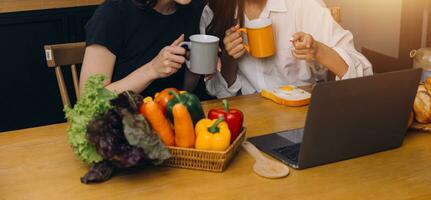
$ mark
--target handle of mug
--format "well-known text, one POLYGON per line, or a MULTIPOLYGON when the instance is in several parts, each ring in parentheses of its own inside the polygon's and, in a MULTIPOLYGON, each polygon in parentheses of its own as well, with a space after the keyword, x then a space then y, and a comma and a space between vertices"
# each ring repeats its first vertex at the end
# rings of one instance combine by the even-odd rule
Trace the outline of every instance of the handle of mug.
POLYGON ((185 41, 183 42, 182 42, 178 45, 181 47, 185 46, 187 47, 186 49, 186 57, 185 55, 186 60, 186 64, 187 68, 191 69, 189 68, 191 67, 190 63, 190 59, 187 55, 188 54, 190 53, 191 47, 191 42, 185 41))
MULTIPOLYGON (((241 28, 237 30, 237 32, 242 33, 247 36, 247 29, 245 28, 241 28)), ((248 44, 243 43, 244 47, 247 52, 250 52, 250 48, 248 44)))
POLYGON ((410 58, 412 58, 416 57, 417 53, 417 50, 412 50, 410 53, 410 58))

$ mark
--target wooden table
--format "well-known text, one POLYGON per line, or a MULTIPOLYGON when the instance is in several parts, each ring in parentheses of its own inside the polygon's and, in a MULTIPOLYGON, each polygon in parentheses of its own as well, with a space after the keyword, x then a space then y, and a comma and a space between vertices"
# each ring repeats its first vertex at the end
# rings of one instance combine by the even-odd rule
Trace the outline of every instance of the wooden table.
MULTIPOLYGON (((80 184, 79 178, 87 171, 87 167, 83 165, 76 159, 67 143, 66 132, 66 123, 48 126, 4 133, 0 133, 0 199, 103 199, 200 199, 347 199, 431 199, 431 133, 409 133, 402 148, 372 155, 300 171, 292 170, 290 175, 284 179, 272 180, 262 178, 254 174, 252 170, 253 160, 245 151, 241 151, 224 173, 215 173, 180 169, 148 167, 141 171, 115 177, 105 183, 93 185, 80 184)), ((245 124, 248 128, 248 136, 254 136, 303 126, 307 108, 289 108, 277 105, 256 95, 233 98, 231 102, 232 106, 244 110, 246 119, 245 124)), ((205 109, 221 105, 218 101, 204 102, 205 109)))

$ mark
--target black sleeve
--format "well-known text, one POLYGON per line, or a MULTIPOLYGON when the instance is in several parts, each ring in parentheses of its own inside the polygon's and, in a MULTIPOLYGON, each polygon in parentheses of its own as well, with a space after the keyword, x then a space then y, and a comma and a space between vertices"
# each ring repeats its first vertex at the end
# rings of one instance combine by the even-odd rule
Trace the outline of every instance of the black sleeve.
POLYGON ((92 17, 88 22, 85 27, 86 33, 86 45, 88 46, 94 44, 101 45, 105 47, 115 55, 118 56, 124 41, 123 32, 123 27, 121 11, 119 5, 112 1, 108 0, 98 7, 92 17))

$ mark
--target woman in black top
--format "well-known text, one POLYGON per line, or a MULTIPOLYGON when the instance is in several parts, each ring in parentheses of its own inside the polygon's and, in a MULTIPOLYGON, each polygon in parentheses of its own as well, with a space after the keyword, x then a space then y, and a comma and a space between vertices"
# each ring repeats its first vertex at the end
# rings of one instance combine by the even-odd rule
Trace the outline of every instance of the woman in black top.
POLYGON ((186 50, 178 45, 191 35, 199 32, 198 26, 203 5, 202 0, 194 0, 191 4, 191 0, 106 0, 96 11, 86 26, 86 41, 87 45, 80 77, 80 87, 82 92, 85 82, 89 76, 96 74, 107 75, 106 88, 118 92, 129 90, 145 95, 152 95, 156 92, 167 87, 175 87, 180 89, 193 90, 199 77, 181 68, 185 61, 186 50))

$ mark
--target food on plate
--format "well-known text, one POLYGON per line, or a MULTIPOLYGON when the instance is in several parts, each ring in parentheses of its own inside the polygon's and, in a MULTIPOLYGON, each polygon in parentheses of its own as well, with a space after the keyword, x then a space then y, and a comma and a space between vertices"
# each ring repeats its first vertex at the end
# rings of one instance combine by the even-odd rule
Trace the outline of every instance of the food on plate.
POLYGON ((172 128, 170 123, 166 117, 163 111, 161 106, 154 101, 151 97, 146 97, 148 98, 145 98, 140 110, 141 110, 141 114, 147 119, 151 126, 159 136, 164 143, 166 145, 170 146, 174 146, 174 132, 172 128))
POLYGON ((188 92, 181 92, 180 94, 174 91, 170 91, 170 93, 175 97, 167 103, 167 110, 168 116, 171 121, 173 121, 173 117, 172 110, 174 106, 175 105, 179 103, 185 105, 193 121, 193 124, 196 124, 199 120, 204 118, 205 116, 204 112, 201 105, 199 98, 193 94, 188 92))
POLYGON ((417 122, 422 123, 431 123, 431 97, 426 88, 424 85, 420 85, 415 99, 413 109, 415 114, 415 118, 417 122))
POLYGON ((284 86, 277 89, 269 90, 262 90, 260 95, 271 100, 279 104, 289 106, 295 107, 308 105, 310 102, 311 94, 308 92, 295 86, 287 85, 289 86, 284 86))
POLYGON ((101 75, 96 75, 89 78, 85 85, 83 94, 72 109, 66 106, 64 109, 66 117, 70 123, 68 130, 67 128, 68 141, 77 157, 85 163, 89 164, 98 163, 104 159, 97 153, 95 146, 86 140, 87 125, 94 117, 106 111, 112 107, 109 100, 116 98, 117 94, 103 88, 103 82, 106 78, 101 75))
POLYGON ((228 125, 231 135, 231 144, 238 137, 242 130, 243 126, 243 120, 244 116, 242 112, 240 110, 231 108, 229 107, 229 103, 226 99, 222 101, 223 103, 223 108, 211 109, 208 114, 208 118, 212 120, 214 119, 218 119, 220 117, 224 117, 225 121, 228 125))
POLYGON ((170 94, 169 91, 173 91, 177 93, 181 92, 179 91, 175 88, 167 88, 156 94, 155 95, 154 101, 161 106, 163 113, 166 114, 167 108, 167 106, 168 102, 174 98, 174 95, 170 94))
POLYGON ((194 148, 195 142, 195 134, 194 127, 191 116, 186 106, 181 103, 178 103, 173 106, 172 110, 174 119, 175 139, 175 144, 177 147, 190 148, 194 148))
POLYGON ((224 120, 224 117, 220 117, 212 120, 208 119, 203 119, 199 121, 196 125, 196 142, 195 146, 197 149, 210 150, 219 151, 223 151, 227 149, 230 145, 231 138, 231 134, 228 125, 224 120))

